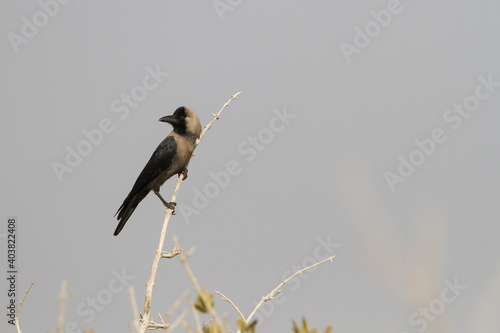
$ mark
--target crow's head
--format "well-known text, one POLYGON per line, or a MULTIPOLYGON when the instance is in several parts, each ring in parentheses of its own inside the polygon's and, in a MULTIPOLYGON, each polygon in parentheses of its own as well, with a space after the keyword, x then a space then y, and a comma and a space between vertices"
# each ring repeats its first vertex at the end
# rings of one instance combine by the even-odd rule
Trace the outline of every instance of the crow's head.
POLYGON ((197 138, 201 135, 201 124, 195 112, 187 107, 182 106, 177 108, 173 115, 163 117, 158 121, 165 122, 169 122, 173 127, 175 132, 182 135, 191 135, 197 138))

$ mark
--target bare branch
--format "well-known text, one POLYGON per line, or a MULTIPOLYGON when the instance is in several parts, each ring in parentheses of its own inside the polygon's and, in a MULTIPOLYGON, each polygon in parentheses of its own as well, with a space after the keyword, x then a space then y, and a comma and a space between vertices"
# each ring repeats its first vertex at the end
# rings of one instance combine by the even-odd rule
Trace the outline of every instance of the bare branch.
MULTIPOLYGON (((152 293, 155 283, 155 279, 158 267, 159 262, 162 256, 162 250, 168 225, 169 220, 172 214, 172 209, 167 209, 165 217, 160 236, 160 238, 157 250, 156 250, 150 275, 149 279, 146 285, 146 293, 144 311, 140 332, 143 333, 150 327, 153 328, 150 324, 149 320, 151 305, 151 301, 152 293)), ((178 186, 176 186, 171 202, 175 202, 175 199, 177 195, 178 186)))
POLYGON ((186 289, 178 298, 173 304, 170 308, 166 313, 166 320, 169 321, 172 315, 180 306, 183 300, 189 295, 190 291, 189 289, 186 289))
POLYGON ((184 330, 189 333, 195 332, 185 320, 184 320, 182 324, 184 330))
POLYGON ((206 125, 199 138, 196 142, 195 145, 195 149, 199 143, 206 133, 211 127, 216 120, 220 118, 220 115, 225 108, 229 105, 231 101, 237 98, 241 93, 242 92, 237 92, 236 94, 232 95, 230 99, 224 104, 217 114, 212 114, 213 117, 211 121, 206 125))
POLYGON ((23 298, 20 303, 19 308, 16 314, 15 319, 15 323, 18 333, 22 333, 19 326, 19 316, 22 306, 27 295, 31 288, 34 284, 34 282, 32 282, 26 291, 23 297, 23 298))
POLYGON ((162 252, 162 258, 166 258, 170 259, 173 258, 178 255, 182 253, 183 249, 181 247, 180 249, 174 248, 172 251, 168 252, 162 252))
POLYGON ((202 329, 200 319, 197 311, 194 304, 193 300, 190 297, 190 306, 194 316, 196 325, 197 331, 201 331, 202 329))
POLYGON ((151 321, 149 321, 147 327, 148 331, 150 328, 151 330, 160 329, 166 329, 171 325, 164 323, 158 323, 151 321))
POLYGON ((188 251, 186 255, 185 254, 185 259, 187 260, 191 257, 194 252, 195 252, 196 248, 195 246, 192 246, 188 251))
POLYGON ((137 304, 135 296, 135 291, 133 286, 131 284, 128 289, 128 292, 130 296, 134 319, 132 324, 135 332, 139 332, 140 327, 139 322, 139 316, 137 304))
POLYGON ((184 319, 189 312, 189 309, 187 308, 185 308, 181 314, 170 326, 167 330, 167 332, 173 332, 174 329, 180 324, 184 321, 184 319))
MULTIPOLYGON (((224 326, 222 321, 217 315, 215 311, 211 305, 211 301, 206 297, 201 288, 190 267, 187 262, 186 258, 181 253, 180 258, 181 262, 198 294, 202 299, 209 313, 215 320, 218 326, 224 331, 224 326)), ((172 236, 175 247, 179 247, 177 236, 172 236)))
MULTIPOLYGON (((180 257, 181 262, 183 265, 193 285, 198 293, 201 291, 201 288, 196 279, 192 271, 187 263, 187 261, 184 255, 181 254, 180 257)), ((174 235, 173 234, 172 238, 175 245, 178 246, 178 240, 176 236, 174 235)))
POLYGON ((65 319, 65 303, 67 299, 71 296, 71 293, 67 293, 66 290, 67 285, 67 281, 64 279, 61 283, 61 288, 59 296, 58 294, 59 306, 59 315, 58 320, 57 333, 63 333, 64 331, 65 319))
MULTIPOLYGON (((261 301, 258 303, 249 316, 247 317, 246 322, 248 323, 250 320, 255 314, 260 307, 265 302, 273 299, 277 295, 282 291, 278 289, 280 288, 289 281, 296 276, 307 270, 308 270, 323 263, 327 261, 331 261, 332 262, 335 256, 331 256, 331 257, 325 259, 321 261, 311 265, 296 272, 286 279, 282 281, 279 285, 268 294, 266 296, 262 297, 261 301)), ((237 331, 240 332, 240 330, 237 331)))
POLYGON ((205 323, 201 329, 200 332, 204 332, 202 331, 214 320, 212 319, 211 319, 205 323))
POLYGON ((237 311, 241 318, 245 320, 245 318, 244 316, 236 305, 231 300, 221 293, 217 291, 214 292, 221 296, 221 300, 224 301, 228 301, 233 307, 237 311))

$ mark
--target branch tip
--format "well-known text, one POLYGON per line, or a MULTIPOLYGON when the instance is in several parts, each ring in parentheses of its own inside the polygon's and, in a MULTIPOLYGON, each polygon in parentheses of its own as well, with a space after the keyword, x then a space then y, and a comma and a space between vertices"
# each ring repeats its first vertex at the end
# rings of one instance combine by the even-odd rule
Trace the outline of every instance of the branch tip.
MULTIPOLYGON (((278 288, 280 288, 293 278, 299 274, 300 274, 305 271, 321 264, 327 261, 329 261, 333 262, 333 258, 336 256, 332 256, 330 257, 315 263, 298 271, 294 273, 286 279, 282 281, 279 285, 268 294, 265 296, 263 296, 261 300, 256 306, 248 317, 247 316, 246 322, 249 322, 263 303, 269 300, 275 299, 274 298, 274 297, 283 291, 278 288)), ((242 332, 239 329, 237 333, 242 332)))

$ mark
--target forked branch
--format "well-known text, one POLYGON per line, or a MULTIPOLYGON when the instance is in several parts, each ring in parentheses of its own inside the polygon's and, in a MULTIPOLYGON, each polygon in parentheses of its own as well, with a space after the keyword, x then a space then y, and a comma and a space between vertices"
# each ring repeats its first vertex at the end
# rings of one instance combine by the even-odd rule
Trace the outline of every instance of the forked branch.
MULTIPOLYGON (((284 280, 275 288, 269 293, 266 296, 262 297, 260 301, 253 310, 246 320, 246 323, 248 323, 262 305, 264 303, 270 300, 273 300, 275 296, 282 292, 281 291, 280 288, 296 276, 306 271, 327 261, 331 261, 332 262, 335 256, 331 256, 321 261, 315 263, 311 265, 296 272, 286 279, 284 280)), ((239 329, 237 333, 241 332, 240 331, 239 329)))

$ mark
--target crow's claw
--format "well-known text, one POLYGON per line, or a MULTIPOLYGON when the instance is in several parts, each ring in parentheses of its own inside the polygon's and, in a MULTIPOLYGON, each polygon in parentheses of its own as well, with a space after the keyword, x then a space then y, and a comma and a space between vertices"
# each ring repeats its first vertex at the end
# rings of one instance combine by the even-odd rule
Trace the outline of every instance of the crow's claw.
POLYGON ((176 202, 170 202, 165 205, 168 209, 172 210, 172 215, 176 215, 175 212, 175 210, 176 202))

